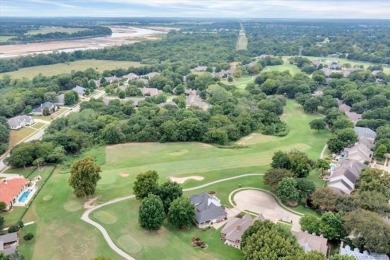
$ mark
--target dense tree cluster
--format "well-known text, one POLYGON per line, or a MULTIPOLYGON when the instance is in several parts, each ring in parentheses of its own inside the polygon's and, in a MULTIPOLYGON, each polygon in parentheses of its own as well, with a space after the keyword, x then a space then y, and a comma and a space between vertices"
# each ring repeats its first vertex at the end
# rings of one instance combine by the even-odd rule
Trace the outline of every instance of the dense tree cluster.
POLYGON ((4 153, 7 149, 10 136, 9 132, 9 128, 6 117, 0 116, 0 155, 4 153))

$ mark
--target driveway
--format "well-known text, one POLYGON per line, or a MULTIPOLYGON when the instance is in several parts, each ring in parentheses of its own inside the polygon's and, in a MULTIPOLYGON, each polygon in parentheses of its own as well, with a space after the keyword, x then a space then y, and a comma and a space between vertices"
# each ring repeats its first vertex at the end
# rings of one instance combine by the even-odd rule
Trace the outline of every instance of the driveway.
POLYGON ((286 222, 292 223, 292 231, 301 231, 301 228, 299 222, 301 216, 300 216, 289 211, 280 206, 272 195, 266 192, 258 190, 249 189, 240 191, 234 194, 233 199, 235 203, 237 208, 243 211, 245 210, 259 214, 262 214, 265 218, 275 222, 282 220, 286 222))

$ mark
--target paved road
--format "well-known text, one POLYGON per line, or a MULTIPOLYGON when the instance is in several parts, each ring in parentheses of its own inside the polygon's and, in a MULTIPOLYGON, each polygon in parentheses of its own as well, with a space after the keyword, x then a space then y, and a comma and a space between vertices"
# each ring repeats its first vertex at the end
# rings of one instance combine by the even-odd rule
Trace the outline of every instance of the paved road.
MULTIPOLYGON (((135 259, 119 248, 112 240, 105 228, 98 223, 94 221, 89 218, 90 213, 96 210, 105 206, 126 200, 135 198, 135 194, 115 199, 86 210, 81 217, 82 220, 96 227, 102 234, 104 238, 112 250, 113 250, 125 259, 131 260, 135 260, 135 259)), ((255 173, 251 174, 245 174, 237 176, 222 179, 218 180, 205 184, 195 187, 182 190, 184 191, 190 191, 199 189, 203 188, 219 183, 240 178, 252 176, 262 176, 265 174, 258 174, 255 173)))

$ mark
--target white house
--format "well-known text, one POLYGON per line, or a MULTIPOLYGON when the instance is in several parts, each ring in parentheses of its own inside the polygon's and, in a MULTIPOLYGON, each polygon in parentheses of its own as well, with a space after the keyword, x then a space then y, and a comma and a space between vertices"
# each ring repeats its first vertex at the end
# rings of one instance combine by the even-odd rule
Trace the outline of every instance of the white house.
POLYGON ((26 126, 28 126, 34 124, 34 121, 32 117, 30 116, 25 115, 22 115, 14 117, 8 119, 7 122, 10 128, 10 129, 17 130, 26 126))

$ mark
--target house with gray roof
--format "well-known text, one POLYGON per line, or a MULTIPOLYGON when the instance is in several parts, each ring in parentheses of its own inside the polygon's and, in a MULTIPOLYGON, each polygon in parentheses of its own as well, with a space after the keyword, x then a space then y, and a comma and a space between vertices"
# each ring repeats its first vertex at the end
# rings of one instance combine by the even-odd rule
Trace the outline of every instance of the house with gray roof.
POLYGON ((373 154, 373 152, 364 144, 359 142, 357 143, 351 147, 347 148, 345 148, 342 154, 343 154, 344 158, 349 158, 347 159, 357 161, 361 163, 367 162, 371 162, 373 154))
POLYGON ((190 198, 191 203, 195 206, 195 220, 199 228, 207 227, 216 223, 221 222, 227 219, 227 213, 224 208, 222 208, 219 200, 216 196, 205 193, 193 195, 190 198))
POLYGON ((261 214, 254 219, 248 214, 245 214, 242 218, 236 217, 230 218, 225 225, 221 231, 221 238, 224 242, 225 244, 238 248, 240 248, 241 240, 243 233, 257 220, 262 221, 266 219, 261 215, 261 214))
POLYGON ((303 248, 306 253, 312 251, 317 251, 323 253, 326 257, 328 254, 329 249, 328 244, 328 240, 322 236, 323 235, 318 236, 314 234, 311 234, 306 231, 304 232, 293 232, 293 234, 296 238, 299 245, 303 248))
POLYGON ((376 132, 369 128, 365 127, 356 127, 354 128, 355 132, 359 138, 365 137, 370 139, 375 140, 377 135, 376 132))
POLYGON ((199 96, 195 90, 191 90, 187 92, 189 94, 187 94, 185 102, 187 107, 197 107, 205 111, 206 111, 212 106, 205 102, 204 102, 200 96, 199 96))
POLYGON ((18 245, 19 245, 19 242, 16 231, 12 233, 4 234, 5 235, 0 235, 0 253, 2 253, 6 256, 10 255, 15 253, 18 245))
POLYGON ((347 160, 342 161, 337 167, 331 169, 331 174, 329 178, 329 181, 327 186, 332 188, 337 191, 343 194, 350 194, 354 189, 356 183, 360 176, 362 170, 368 166, 358 161, 352 160, 347 160))
POLYGON ((194 68, 193 67, 192 71, 197 72, 205 72, 207 70, 207 66, 198 66, 194 68))
POLYGON ((11 130, 17 130, 26 126, 28 126, 34 124, 34 121, 32 117, 31 116, 23 115, 18 115, 20 116, 13 117, 8 119, 7 122, 11 130))
POLYGON ((156 76, 161 75, 157 72, 151 72, 149 73, 141 76, 139 77, 147 79, 149 80, 156 76))
POLYGON ((134 80, 139 79, 139 76, 137 74, 133 73, 130 73, 121 77, 128 80, 134 80))
POLYGON ((107 81, 110 85, 111 84, 115 82, 117 82, 121 79, 115 76, 111 76, 109 77, 105 77, 106 83, 107 81))
POLYGON ((72 89, 72 90, 76 92, 77 93, 79 97, 81 97, 85 96, 86 92, 86 88, 84 88, 78 85, 75 85, 77 86, 72 89))
POLYGON ((33 109, 31 114, 36 116, 40 116, 43 115, 43 111, 47 108, 50 114, 54 113, 57 109, 57 107, 54 103, 50 102, 45 102, 38 106, 33 109))

